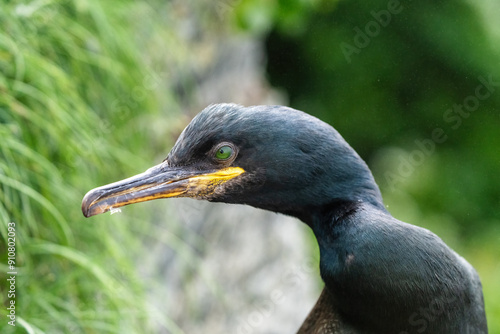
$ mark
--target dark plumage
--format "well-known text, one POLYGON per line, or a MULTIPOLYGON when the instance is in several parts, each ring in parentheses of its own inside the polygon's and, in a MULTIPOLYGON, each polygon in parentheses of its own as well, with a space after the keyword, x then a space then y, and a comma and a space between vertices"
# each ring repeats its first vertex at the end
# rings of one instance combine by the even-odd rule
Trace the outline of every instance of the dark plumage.
POLYGON ((313 229, 320 248, 320 271, 326 286, 319 301, 300 329, 298 333, 369 333, 392 334, 421 333, 434 334, 487 333, 487 329, 481 283, 474 268, 428 230, 399 221, 391 216, 384 207, 380 192, 366 164, 337 132, 329 125, 305 113, 283 106, 266 106, 244 107, 232 104, 211 105, 197 115, 183 132, 163 163, 133 178, 92 190, 83 198, 82 209, 85 215, 89 216, 107 211, 113 207, 164 197, 192 197, 212 201, 244 204, 297 217, 313 229))

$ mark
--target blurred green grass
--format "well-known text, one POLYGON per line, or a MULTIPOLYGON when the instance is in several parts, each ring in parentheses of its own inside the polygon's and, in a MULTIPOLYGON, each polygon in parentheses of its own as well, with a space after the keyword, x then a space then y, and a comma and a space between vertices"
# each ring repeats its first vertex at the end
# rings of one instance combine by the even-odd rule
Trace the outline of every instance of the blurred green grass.
MULTIPOLYGON (((141 222, 124 216, 99 225, 99 220, 84 220, 78 205, 87 190, 127 175, 131 170, 140 171, 149 167, 151 156, 155 156, 153 131, 147 127, 148 121, 158 117, 157 81, 152 81, 151 64, 141 53, 147 48, 146 42, 136 40, 136 14, 147 9, 147 4, 130 1, 43 1, 2 3, 0 15, 0 233, 4 242, 0 243, 0 272, 7 273, 7 223, 16 222, 16 263, 18 270, 16 285, 16 303, 17 327, 8 326, 6 320, 8 302, 5 281, 0 284, 1 318, 0 333, 149 333, 153 322, 160 323, 172 333, 182 333, 165 315, 161 315, 145 303, 145 287, 134 264, 137 259, 141 233, 148 234, 148 211, 140 211, 141 222), (141 224, 142 229, 133 228, 132 224, 141 224)), ((163 103, 175 112, 178 108, 168 92, 163 94, 163 103)), ((142 27, 152 29, 159 22, 153 19, 142 27)))

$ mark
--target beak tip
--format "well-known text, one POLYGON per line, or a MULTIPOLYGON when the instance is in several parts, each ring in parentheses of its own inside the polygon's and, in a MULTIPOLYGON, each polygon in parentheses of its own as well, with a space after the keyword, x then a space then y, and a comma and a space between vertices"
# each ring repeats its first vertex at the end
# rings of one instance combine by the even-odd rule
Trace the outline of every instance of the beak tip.
POLYGON ((94 190, 90 190, 84 197, 82 201, 81 209, 84 216, 87 218, 97 214, 93 208, 93 204, 95 204, 95 201, 99 198, 100 194, 94 190))
POLYGON ((89 218, 91 215, 88 209, 89 208, 85 208, 82 204, 82 212, 84 216, 84 217, 89 218))
POLYGON ((90 208, 85 201, 85 197, 84 200, 83 199, 81 209, 84 216, 84 217, 88 218, 88 217, 92 216, 90 210, 90 208))

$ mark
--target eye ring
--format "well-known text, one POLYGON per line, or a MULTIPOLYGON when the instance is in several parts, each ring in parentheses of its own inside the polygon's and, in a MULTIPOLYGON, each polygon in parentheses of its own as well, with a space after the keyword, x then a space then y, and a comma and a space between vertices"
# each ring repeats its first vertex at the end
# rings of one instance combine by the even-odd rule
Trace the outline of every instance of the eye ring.
POLYGON ((229 142, 222 142, 217 145, 213 149, 211 154, 214 160, 218 162, 229 163, 235 160, 236 157, 238 152, 237 149, 235 145, 229 142))

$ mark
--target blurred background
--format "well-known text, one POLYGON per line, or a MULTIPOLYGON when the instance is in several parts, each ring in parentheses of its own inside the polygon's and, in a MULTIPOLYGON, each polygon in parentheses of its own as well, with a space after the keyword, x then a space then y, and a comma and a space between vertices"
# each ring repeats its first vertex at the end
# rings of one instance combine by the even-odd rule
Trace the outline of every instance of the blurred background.
POLYGON ((138 173, 163 160, 179 134, 194 115, 211 103, 282 104, 303 110, 333 125, 369 164, 382 191, 387 208, 396 218, 432 230, 476 268, 482 280, 490 333, 500 333, 500 47, 500 2, 493 0, 351 1, 301 0, 131 1, 65 0, 0 1, 0 222, 0 333, 292 333, 299 327, 321 291, 315 242, 307 227, 293 219, 245 207, 185 200, 160 200, 124 208, 122 213, 84 219, 80 210, 81 199, 88 190, 138 173), (16 224, 16 327, 8 325, 7 238, 9 221, 16 224))

